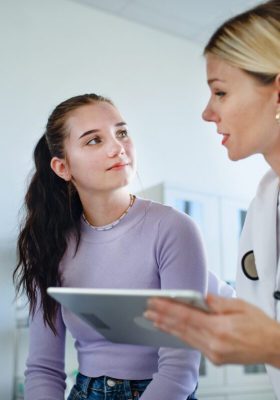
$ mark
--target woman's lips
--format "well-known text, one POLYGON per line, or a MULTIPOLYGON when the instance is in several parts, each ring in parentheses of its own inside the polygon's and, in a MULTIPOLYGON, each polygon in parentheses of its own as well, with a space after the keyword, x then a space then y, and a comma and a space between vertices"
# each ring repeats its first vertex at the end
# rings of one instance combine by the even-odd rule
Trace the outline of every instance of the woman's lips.
POLYGON ((230 135, 228 134, 221 134, 223 135, 222 144, 222 145, 226 145, 225 144, 229 138, 230 135))

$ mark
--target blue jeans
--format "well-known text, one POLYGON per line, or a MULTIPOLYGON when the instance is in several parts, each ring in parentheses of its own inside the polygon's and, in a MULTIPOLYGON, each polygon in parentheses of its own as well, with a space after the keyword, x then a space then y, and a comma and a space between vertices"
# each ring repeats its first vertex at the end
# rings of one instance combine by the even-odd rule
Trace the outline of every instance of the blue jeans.
MULTIPOLYGON (((151 379, 141 380, 122 380, 103 376, 96 378, 87 377, 79 373, 76 379, 76 383, 73 387, 67 400, 138 400, 141 396, 148 385, 151 381, 151 379)), ((196 400, 195 392, 187 398, 190 400, 196 400)))

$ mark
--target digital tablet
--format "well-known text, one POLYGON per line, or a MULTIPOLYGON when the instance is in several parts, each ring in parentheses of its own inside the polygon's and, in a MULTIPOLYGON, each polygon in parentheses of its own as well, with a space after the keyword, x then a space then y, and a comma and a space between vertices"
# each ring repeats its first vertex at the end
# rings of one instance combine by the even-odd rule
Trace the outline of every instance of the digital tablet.
POLYGON ((143 313, 147 308, 147 302, 150 297, 161 297, 174 299, 181 301, 198 308, 206 312, 209 311, 208 307, 201 293, 194 291, 187 290, 133 289, 96 289, 74 288, 65 288, 51 287, 47 290, 49 295, 59 302, 61 305, 70 310, 93 327, 109 341, 118 343, 160 347, 186 347, 187 345, 179 339, 171 335, 160 331, 153 326, 152 322, 143 317, 143 313))

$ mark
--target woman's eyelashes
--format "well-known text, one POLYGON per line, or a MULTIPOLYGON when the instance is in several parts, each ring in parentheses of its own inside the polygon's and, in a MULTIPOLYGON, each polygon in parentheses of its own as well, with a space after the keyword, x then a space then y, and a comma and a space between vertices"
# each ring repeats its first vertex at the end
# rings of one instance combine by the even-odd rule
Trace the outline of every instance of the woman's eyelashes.
POLYGON ((214 92, 214 95, 220 98, 224 97, 224 96, 227 94, 223 91, 218 90, 214 92))

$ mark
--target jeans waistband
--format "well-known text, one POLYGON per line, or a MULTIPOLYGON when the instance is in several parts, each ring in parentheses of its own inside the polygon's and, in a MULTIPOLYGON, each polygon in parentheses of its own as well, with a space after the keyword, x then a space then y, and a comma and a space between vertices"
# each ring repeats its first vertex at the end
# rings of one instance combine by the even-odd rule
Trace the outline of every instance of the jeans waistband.
POLYGON ((132 392, 137 391, 141 392, 145 390, 148 385, 151 381, 151 379, 137 380, 131 380, 117 379, 113 377, 106 376, 102 376, 94 378, 85 376, 79 372, 76 379, 76 383, 80 391, 86 394, 90 391, 94 390, 97 391, 109 393, 112 392, 124 392, 128 394, 132 392))

